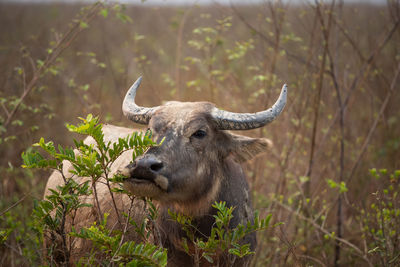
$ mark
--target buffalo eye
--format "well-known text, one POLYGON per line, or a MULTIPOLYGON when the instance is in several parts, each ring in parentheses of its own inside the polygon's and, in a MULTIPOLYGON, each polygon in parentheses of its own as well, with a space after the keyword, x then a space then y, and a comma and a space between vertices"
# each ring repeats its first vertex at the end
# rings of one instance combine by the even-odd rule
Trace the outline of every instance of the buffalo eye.
POLYGON ((203 139, 207 134, 204 130, 197 130, 196 132, 192 134, 192 137, 199 139, 203 139))

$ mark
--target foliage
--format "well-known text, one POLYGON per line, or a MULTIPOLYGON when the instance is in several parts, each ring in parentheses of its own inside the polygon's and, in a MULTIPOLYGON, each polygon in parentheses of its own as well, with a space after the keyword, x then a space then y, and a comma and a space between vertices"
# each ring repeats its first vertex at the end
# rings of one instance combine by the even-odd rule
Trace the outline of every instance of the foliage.
MULTIPOLYGON (((106 142, 99 119, 90 114, 85 118, 80 118, 82 122, 76 126, 68 124, 67 128, 72 132, 93 138, 96 145, 74 140, 76 152, 71 148, 63 148, 60 144, 56 150, 53 142, 45 142, 43 138, 33 145, 41 148, 47 154, 47 158, 37 151, 24 152, 22 156, 24 163, 23 168, 37 168, 52 169, 60 173, 65 183, 54 189, 49 189, 50 193, 45 199, 36 203, 33 212, 33 216, 39 239, 43 240, 43 234, 54 241, 51 246, 46 252, 49 259, 57 258, 57 254, 62 253, 63 264, 70 264, 72 236, 90 240, 105 254, 104 260, 114 264, 124 263, 125 264, 166 266, 166 251, 151 244, 139 244, 129 241, 124 242, 122 233, 107 228, 107 213, 102 214, 96 190, 96 184, 101 178, 105 180, 114 202, 112 186, 109 181, 120 183, 122 176, 110 177, 110 167, 119 156, 126 151, 133 150, 133 160, 150 147, 156 145, 151 139, 151 132, 147 130, 146 134, 134 133, 124 138, 119 138, 117 143, 106 142), (84 207, 91 207, 89 203, 82 202, 81 197, 93 194, 96 200, 98 222, 88 228, 83 228, 77 233, 73 227, 69 233, 66 223, 72 216, 72 223, 78 210, 84 207), (67 160, 74 168, 70 171, 73 176, 64 175, 63 166, 67 160), (76 177, 90 177, 86 182, 79 183, 73 179, 76 177), (61 240, 60 244, 55 241, 61 240)), ((152 210, 152 219, 154 219, 155 210, 152 210)))
MULTIPOLYGON (((99 226, 95 222, 91 227, 82 229, 79 233, 74 232, 70 233, 74 236, 93 241, 96 247, 106 254, 106 260, 113 264, 124 264, 124 266, 166 266, 167 262, 167 255, 166 250, 150 243, 144 243, 137 244, 133 241, 129 241, 123 242, 122 234, 113 234, 111 230, 107 226, 107 213, 104 213, 104 219, 99 226)), ((85 259, 81 259, 82 262, 86 260, 85 259)), ((92 255, 88 256, 92 258, 92 255)))
POLYGON ((244 237, 251 233, 267 229, 271 219, 271 213, 264 219, 260 219, 257 211, 254 216, 253 221, 254 222, 248 221, 246 225, 238 224, 235 228, 231 228, 230 224, 233 217, 233 213, 234 207, 227 207, 225 202, 215 202, 212 206, 216 209, 217 214, 212 216, 215 218, 215 225, 212 227, 210 236, 205 240, 201 237, 196 236, 196 227, 193 223, 193 218, 182 214, 169 211, 170 216, 175 222, 179 223, 189 239, 183 238, 182 244, 187 254, 192 254, 197 264, 201 261, 202 258, 206 259, 209 263, 219 265, 219 257, 224 253, 229 254, 228 259, 229 265, 233 265, 238 258, 242 258, 248 255, 254 254, 250 247, 250 244, 243 242, 244 237), (194 244, 194 248, 193 252, 189 248, 188 241, 194 244), (217 262, 214 261, 216 258, 217 262))
POLYGON ((400 187, 400 170, 396 170, 390 175, 386 169, 381 169, 378 171, 374 168, 369 171, 374 178, 379 180, 386 185, 382 190, 379 190, 371 194, 372 198, 372 202, 368 204, 370 208, 364 207, 360 212, 359 220, 362 227, 363 238, 365 238, 367 244, 368 254, 377 256, 372 257, 375 258, 374 263, 383 266, 398 266, 400 263, 400 203, 399 199, 400 187))

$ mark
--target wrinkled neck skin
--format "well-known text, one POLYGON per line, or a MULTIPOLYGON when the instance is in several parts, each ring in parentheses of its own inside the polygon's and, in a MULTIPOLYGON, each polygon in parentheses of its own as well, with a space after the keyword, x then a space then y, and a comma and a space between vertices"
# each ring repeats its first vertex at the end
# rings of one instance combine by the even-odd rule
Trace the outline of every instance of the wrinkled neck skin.
MULTIPOLYGON (((209 201, 207 209, 202 211, 200 215, 192 216, 193 220, 192 223, 197 229, 195 234, 195 238, 201 238, 205 241, 210 236, 212 227, 214 226, 215 220, 213 216, 217 214, 216 209, 212 207, 212 203, 222 201, 226 202, 227 207, 234 206, 233 217, 230 223, 230 228, 234 228, 240 223, 245 225, 249 221, 253 222, 253 213, 251 201, 249 193, 249 187, 242 169, 240 165, 229 157, 224 159, 222 164, 223 168, 223 173, 220 179, 214 176, 211 180, 219 179, 219 186, 214 198, 209 200, 201 199, 198 201, 209 201)), ((181 210, 177 210, 175 205, 164 205, 160 203, 161 207, 160 214, 158 221, 159 230, 164 247, 168 248, 169 254, 174 258, 170 259, 168 266, 188 266, 193 265, 193 259, 186 254, 181 244, 182 237, 186 237, 189 240, 179 224, 171 219, 168 213, 168 209, 174 212, 181 212, 181 210)), ((253 233, 248 235, 244 238, 243 243, 249 243, 252 251, 256 249, 256 235, 253 233)), ((244 259, 238 259, 234 265, 237 266, 244 266, 244 259)), ((194 203, 190 205, 199 206, 207 206, 203 203, 194 203)), ((203 264, 207 265, 207 262, 203 262, 203 264)))

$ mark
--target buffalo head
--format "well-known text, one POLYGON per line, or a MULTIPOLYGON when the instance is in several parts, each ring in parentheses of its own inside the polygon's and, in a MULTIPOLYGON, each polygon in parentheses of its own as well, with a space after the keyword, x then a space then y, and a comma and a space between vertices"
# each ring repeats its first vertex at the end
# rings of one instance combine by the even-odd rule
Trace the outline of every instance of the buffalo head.
POLYGON ((135 195, 151 197, 162 203, 167 203, 191 214, 195 208, 197 214, 208 208, 221 190, 222 179, 229 179, 228 170, 231 161, 242 162, 251 158, 263 150, 270 144, 269 140, 260 138, 252 138, 233 134, 224 130, 245 130, 261 127, 273 121, 282 111, 286 102, 287 88, 285 84, 277 101, 270 109, 255 113, 234 113, 218 109, 212 103, 204 102, 168 102, 163 105, 149 108, 138 106, 135 102, 136 92, 141 82, 140 77, 128 91, 123 102, 123 114, 134 122, 147 125, 151 130, 156 141, 164 140, 162 145, 150 148, 147 152, 125 168, 123 173, 129 177, 125 183, 125 187, 135 195))

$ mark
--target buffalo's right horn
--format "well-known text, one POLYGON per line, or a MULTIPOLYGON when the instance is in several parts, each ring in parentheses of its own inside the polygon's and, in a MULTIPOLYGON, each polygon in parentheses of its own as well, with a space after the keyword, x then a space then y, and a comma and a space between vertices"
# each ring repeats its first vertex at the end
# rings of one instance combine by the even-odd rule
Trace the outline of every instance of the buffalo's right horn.
POLYGON ((135 102, 135 98, 137 90, 141 83, 142 77, 139 77, 127 92, 123 102, 122 109, 123 113, 126 117, 134 122, 141 124, 148 124, 154 112, 158 107, 150 107, 152 108, 138 106, 135 102))
POLYGON ((217 108, 214 108, 211 113, 212 116, 217 125, 218 129, 223 130, 247 130, 261 127, 273 121, 282 111, 286 103, 287 95, 287 85, 285 84, 282 88, 280 95, 278 99, 272 107, 266 110, 260 112, 254 113, 237 113, 225 111, 217 108))

